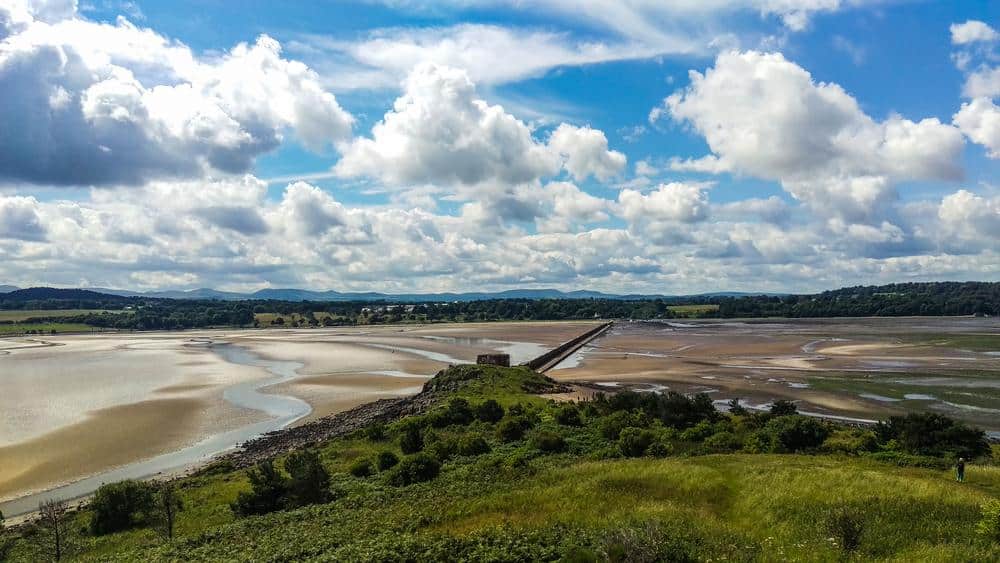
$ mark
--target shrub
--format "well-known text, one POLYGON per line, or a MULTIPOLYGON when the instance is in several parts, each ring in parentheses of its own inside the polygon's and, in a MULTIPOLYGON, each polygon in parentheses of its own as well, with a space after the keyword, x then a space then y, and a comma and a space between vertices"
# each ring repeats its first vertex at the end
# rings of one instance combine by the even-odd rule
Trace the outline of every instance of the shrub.
POLYGON ((931 469, 945 470, 951 467, 952 463, 948 460, 936 457, 928 456, 919 456, 897 451, 882 451, 864 454, 866 458, 902 467, 915 467, 931 469))
POLYGON ((387 482, 392 485, 397 486, 402 486, 432 480, 440 473, 440 463, 433 457, 425 453, 420 453, 405 458, 388 473, 387 482))
POLYGON ((404 454, 411 454, 416 453, 422 450, 424 446, 424 441, 419 427, 415 424, 408 424, 403 430, 400 440, 400 448, 404 454))
POLYGON ((487 442, 481 436, 467 435, 461 438, 458 443, 458 454, 465 456, 475 456, 489 453, 491 449, 487 442))
POLYGON ((134 480, 126 480, 120 482, 103 485, 96 491, 90 506, 93 514, 90 524, 91 532, 96 535, 101 535, 125 530, 145 522, 153 510, 155 503, 155 492, 153 487, 146 483, 134 480))
POLYGON ((788 452, 792 453, 817 448, 823 443, 830 433, 829 427, 824 423, 816 419, 804 416, 795 415, 777 417, 768 422, 762 432, 770 438, 770 451, 782 453, 788 452))
POLYGON ((567 404, 559 408, 556 412, 555 417, 555 421, 559 424, 567 426, 582 426, 582 421, 579 410, 575 405, 567 404))
POLYGON ((685 441, 694 442, 699 442, 704 440, 716 432, 714 425, 710 422, 706 420, 699 423, 685 430, 680 434, 680 438, 685 441))
POLYGON ((456 439, 449 437, 440 437, 435 434, 431 434, 427 439, 424 451, 433 456, 441 462, 445 462, 456 454, 458 450, 458 444, 456 439))
POLYGON ((381 451, 376 457, 376 466, 380 472, 389 470, 399 463, 399 459, 396 454, 390 451, 381 451))
POLYGON ((617 440, 623 429, 630 427, 644 427, 649 425, 649 419, 640 413, 625 411, 617 411, 605 417, 602 417, 598 423, 599 430, 604 437, 609 440, 617 440))
POLYGON ((704 446, 712 451, 721 452, 730 452, 739 450, 743 447, 743 443, 737 435, 729 431, 723 431, 714 434, 705 439, 704 446))
POLYGON ((372 464, 369 459, 364 458, 355 461, 350 467, 349 470, 350 474, 359 478, 363 478, 371 476, 374 472, 372 464))
POLYGON ((671 454, 673 450, 670 444, 665 443, 661 441, 655 441, 646 448, 645 454, 654 457, 665 457, 671 454))
POLYGON ((288 484, 288 504, 295 507, 329 502, 331 498, 330 489, 330 476, 315 450, 307 449, 291 453, 285 461, 283 466, 290 477, 288 484))
POLYGON ((478 404, 475 409, 476 418, 481 421, 489 423, 495 423, 501 420, 504 416, 504 409, 495 399, 488 399, 482 403, 478 404))
POLYGON ((650 430, 631 427, 621 431, 618 443, 622 455, 629 457, 639 457, 645 454, 647 449, 655 440, 655 435, 650 430))
POLYGON ((973 458, 988 454, 990 447, 984 432, 942 415, 931 413, 912 413, 905 416, 895 416, 877 425, 875 430, 880 442, 886 443, 894 439, 901 449, 910 454, 924 455, 973 458))
POLYGON ((874 451, 878 448, 878 440, 876 435, 872 430, 850 429, 842 429, 840 430, 835 430, 824 442, 821 447, 823 451, 834 453, 855 454, 874 451))
POLYGON ((376 423, 369 426, 365 429, 365 434, 368 440, 375 442, 379 442, 385 440, 386 436, 386 426, 382 423, 376 423))
POLYGON ((438 428, 442 428, 452 425, 467 425, 475 418, 471 407, 466 399, 458 397, 450 399, 447 406, 431 414, 429 418, 432 425, 438 428))
POLYGON ((842 507, 830 512, 825 523, 825 531, 837 541, 837 545, 845 552, 852 552, 859 549, 864 529, 864 523, 860 515, 848 508, 842 507))
POLYGON ((977 523, 976 532, 988 540, 996 542, 1000 542, 1000 499, 988 499, 982 506, 982 519, 977 523))
POLYGON ((243 491, 239 493, 235 502, 231 504, 233 512, 241 516, 264 514, 278 510, 283 507, 288 486, 287 481, 276 469, 272 460, 263 460, 247 473, 251 483, 251 491, 243 491))
POLYGON ((798 414, 796 403, 786 400, 778 400, 773 402, 770 408, 770 414, 776 417, 789 416, 798 414))
POLYGON ((526 431, 531 425, 527 418, 523 416, 511 416, 507 415, 500 423, 497 428, 497 433, 500 440, 504 442, 510 442, 517 441, 523 438, 526 431))
POLYGON ((552 453, 563 452, 566 448, 566 443, 563 437, 559 434, 555 432, 544 430, 540 430, 531 435, 530 443, 532 447, 543 452, 552 453))

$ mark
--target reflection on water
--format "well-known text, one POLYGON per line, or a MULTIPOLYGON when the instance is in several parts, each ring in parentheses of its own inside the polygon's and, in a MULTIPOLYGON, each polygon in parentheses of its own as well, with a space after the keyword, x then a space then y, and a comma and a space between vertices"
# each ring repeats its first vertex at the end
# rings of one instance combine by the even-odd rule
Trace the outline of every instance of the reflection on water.
POLYGON ((275 377, 237 384, 226 388, 223 395, 226 401, 236 406, 264 412, 270 419, 211 436, 189 447, 117 468, 48 491, 27 496, 0 504, 0 508, 6 516, 15 516, 35 510, 41 501, 52 499, 70 500, 86 496, 103 484, 133 478, 141 478, 179 470, 203 462, 244 442, 268 432, 283 428, 308 415, 311 411, 310 404, 294 397, 259 392, 264 388, 286 382, 298 376, 296 371, 303 366, 300 362, 265 360, 245 349, 234 345, 224 344, 212 346, 212 350, 231 363, 264 368, 275 377))

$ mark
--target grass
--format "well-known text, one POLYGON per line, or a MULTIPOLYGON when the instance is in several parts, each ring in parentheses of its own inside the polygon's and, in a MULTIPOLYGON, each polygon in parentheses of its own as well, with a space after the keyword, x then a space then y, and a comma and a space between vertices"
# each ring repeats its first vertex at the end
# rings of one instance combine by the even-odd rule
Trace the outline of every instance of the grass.
POLYGON ((667 306, 668 309, 678 315, 687 316, 695 316, 706 313, 716 311, 720 308, 718 304, 692 304, 690 305, 679 305, 667 306))
POLYGON ((30 319, 42 319, 56 317, 64 317, 90 314, 113 313, 121 313, 125 311, 113 310, 91 309, 69 309, 65 310, 0 310, 0 322, 18 322, 30 319))
POLYGON ((936 334, 917 334, 907 333, 898 336, 905 342, 928 346, 966 350, 982 352, 989 351, 1000 351, 1000 334, 984 334, 980 333, 968 334, 952 334, 944 336, 936 334))
POLYGON ((0 324, 0 335, 9 335, 26 334, 30 332, 44 334, 51 334, 53 330, 58 333, 69 332, 88 332, 96 329, 88 325, 76 323, 18 323, 16 324, 0 324))
MULTIPOLYGON (((181 514, 178 543, 167 549, 151 531, 141 530, 104 537, 88 545, 84 561, 178 560, 207 561, 281 560, 350 553, 349 545, 389 541, 388 535, 464 538, 502 528, 531 534, 558 527, 606 533, 639 522, 652 522, 679 536, 692 536, 700 557, 774 561, 840 561, 842 555, 822 525, 833 507, 851 507, 866 524, 860 554, 863 559, 941 561, 992 560, 1000 556, 999 546, 979 542, 973 531, 982 501, 1000 494, 1000 470, 970 466, 968 481, 963 486, 953 482, 949 472, 894 468, 852 458, 778 455, 716 455, 691 458, 582 461, 567 455, 536 459, 519 472, 495 472, 490 467, 507 452, 498 451, 477 462, 451 463, 437 481, 399 489, 387 489, 375 479, 335 478, 343 498, 331 504, 235 521, 226 506, 243 483, 242 474, 201 478, 183 490, 187 510, 181 514)), ((331 470, 344 470, 353 446, 327 451, 338 459, 331 470)))
MULTIPOLYGON (((524 368, 458 366, 434 380, 443 402, 460 395, 474 405, 490 397, 508 406, 517 403, 538 414, 535 429, 560 433, 568 444, 566 453, 546 454, 531 448, 529 439, 501 443, 495 425, 481 421, 425 430, 425 443, 476 435, 487 439, 492 451, 476 456, 448 458, 436 480, 404 487, 389 486, 381 475, 355 479, 346 472, 354 462, 387 450, 402 457, 398 442, 400 424, 389 425, 386 440, 372 441, 363 432, 317 444, 321 459, 333 476, 335 502, 237 520, 228 506, 248 484, 245 472, 218 465, 178 482, 185 509, 179 516, 176 541, 167 544, 150 529, 138 529, 102 537, 80 536, 72 559, 83 561, 258 561, 555 560, 578 548, 601 554, 625 545, 630 555, 655 547, 657 555, 644 560, 813 561, 873 560, 894 561, 984 561, 1000 559, 1000 546, 976 536, 974 529, 984 501, 1000 496, 1000 466, 969 465, 966 484, 955 483, 950 471, 893 466, 862 457, 819 455, 725 454, 693 455, 696 444, 674 443, 685 454, 662 458, 609 459, 596 417, 583 426, 560 426, 552 419, 556 406, 529 392, 548 384, 543 377, 524 368), (838 509, 852 515, 864 530, 857 553, 845 555, 827 529, 829 514, 838 509)), ((13 561, 33 561, 37 555, 24 540, 15 548, 13 561)), ((72 528, 85 529, 88 515, 81 512, 72 528)))
MULTIPOLYGON (((255 313, 255 320, 262 326, 271 326, 273 322, 276 318, 281 317, 284 321, 284 326, 291 326, 296 320, 308 327, 308 322, 305 316, 298 313, 292 313, 287 315, 283 315, 279 313, 255 313)), ((335 320, 342 317, 326 312, 313 312, 315 317, 321 324, 325 318, 332 318, 335 320)))

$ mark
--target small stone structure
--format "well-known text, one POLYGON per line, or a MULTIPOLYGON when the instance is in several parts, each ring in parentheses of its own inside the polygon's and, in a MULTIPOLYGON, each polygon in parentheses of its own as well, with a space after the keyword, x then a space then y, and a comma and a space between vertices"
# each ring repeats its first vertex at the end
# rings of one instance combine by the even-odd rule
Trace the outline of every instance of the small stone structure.
POLYGON ((477 356, 477 365, 490 365, 506 367, 510 367, 510 354, 481 354, 477 356))

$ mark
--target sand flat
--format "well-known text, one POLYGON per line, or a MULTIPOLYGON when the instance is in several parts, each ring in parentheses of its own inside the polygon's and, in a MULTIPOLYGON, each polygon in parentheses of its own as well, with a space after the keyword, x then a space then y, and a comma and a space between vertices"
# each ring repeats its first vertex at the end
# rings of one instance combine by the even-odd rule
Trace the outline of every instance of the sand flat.
POLYGON ((161 399, 106 408, 91 413, 82 421, 29 440, 0 448, 0 499, 31 491, 39 490, 112 467, 181 447, 187 444, 212 421, 206 416, 207 401, 195 399, 161 399))
POLYGON ((574 337, 591 323, 504 323, 501 330, 490 324, 359 327, 273 330, 202 330, 170 332, 57 335, 40 339, 0 339, 0 384, 5 392, 0 395, 0 498, 19 496, 187 447, 206 438, 260 423, 268 418, 262 411, 234 406, 225 399, 226 389, 270 381, 269 367, 231 363, 212 350, 214 346, 233 344, 265 360, 296 363, 293 379, 260 389, 262 393, 295 397, 306 401, 314 410, 303 422, 381 398, 417 393, 425 379, 448 365, 442 358, 473 362, 477 353, 497 351, 498 340, 534 343, 527 350, 546 349, 540 342, 557 342, 574 337))

